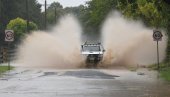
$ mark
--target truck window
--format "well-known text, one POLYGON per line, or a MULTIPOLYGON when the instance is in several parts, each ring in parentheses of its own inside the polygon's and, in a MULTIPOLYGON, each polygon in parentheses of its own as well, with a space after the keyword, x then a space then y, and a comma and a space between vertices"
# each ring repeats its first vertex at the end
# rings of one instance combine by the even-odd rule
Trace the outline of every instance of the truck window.
POLYGON ((84 46, 83 50, 86 51, 100 51, 100 46, 84 46))

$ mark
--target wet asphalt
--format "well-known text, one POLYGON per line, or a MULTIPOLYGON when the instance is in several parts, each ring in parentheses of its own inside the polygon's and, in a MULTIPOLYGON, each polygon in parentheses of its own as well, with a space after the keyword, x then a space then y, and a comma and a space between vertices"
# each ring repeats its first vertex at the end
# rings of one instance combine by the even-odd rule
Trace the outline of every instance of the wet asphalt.
POLYGON ((149 71, 145 69, 140 69, 136 71, 130 71, 126 69, 71 69, 64 70, 40 69, 17 68, 16 68, 16 69, 6 73, 1 76, 0 81, 0 97, 170 97, 170 83, 167 82, 161 79, 156 71, 149 71))

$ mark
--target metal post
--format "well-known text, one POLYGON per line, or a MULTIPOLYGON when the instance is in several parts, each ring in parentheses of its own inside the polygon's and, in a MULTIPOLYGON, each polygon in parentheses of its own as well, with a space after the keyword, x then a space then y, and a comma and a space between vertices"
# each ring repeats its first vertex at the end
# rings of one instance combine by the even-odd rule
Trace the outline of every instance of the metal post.
POLYGON ((158 67, 157 67, 159 71, 160 66, 159 65, 159 41, 157 39, 157 63, 158 67))
POLYGON ((7 55, 8 61, 8 70, 10 70, 10 53, 9 55, 10 48, 10 42, 8 42, 8 50, 7 54, 9 54, 7 55))
POLYGON ((28 4, 28 0, 26 0, 26 17, 27 21, 26 19, 27 23, 27 32, 29 32, 29 11, 28 4))
POLYGON ((46 12, 47 6, 47 1, 45 0, 45 31, 47 27, 47 10, 46 12))

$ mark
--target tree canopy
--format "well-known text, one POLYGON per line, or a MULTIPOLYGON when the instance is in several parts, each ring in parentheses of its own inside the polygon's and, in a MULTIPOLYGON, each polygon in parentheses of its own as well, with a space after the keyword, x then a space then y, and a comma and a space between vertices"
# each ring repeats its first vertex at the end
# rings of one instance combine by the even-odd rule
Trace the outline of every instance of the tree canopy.
MULTIPOLYGON (((15 40, 18 41, 27 33, 27 29, 26 31, 27 27, 27 25, 26 20, 25 20, 21 18, 18 18, 11 20, 7 26, 8 27, 6 29, 10 30, 14 30, 15 34, 15 40)), ((36 24, 32 22, 29 22, 29 27, 30 31, 33 30, 37 30, 38 28, 36 24)))

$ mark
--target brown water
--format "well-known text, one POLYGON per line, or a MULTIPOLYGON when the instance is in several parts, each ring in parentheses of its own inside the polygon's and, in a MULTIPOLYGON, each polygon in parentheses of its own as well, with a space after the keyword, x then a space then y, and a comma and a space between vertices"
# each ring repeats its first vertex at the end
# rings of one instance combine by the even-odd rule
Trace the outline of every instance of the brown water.
POLYGON ((43 69, 35 68, 37 69, 19 68, 15 68, 15 70, 13 70, 5 74, 4 78, 0 78, 0 97, 88 97, 142 97, 169 97, 170 93, 170 84, 161 80, 162 79, 158 79, 156 71, 149 71, 145 69, 139 69, 135 72, 130 71, 126 69, 72 69, 68 69, 64 70, 58 69, 43 69), (144 73, 143 75, 139 75, 138 73, 144 73))
POLYGON ((17 57, 17 64, 20 64, 20 66, 33 67, 44 67, 63 68, 77 68, 81 66, 82 58, 81 60, 80 51, 80 47, 81 43, 80 42, 81 31, 82 31, 79 23, 76 18, 72 15, 67 15, 63 17, 62 17, 57 25, 50 31, 45 32, 41 31, 36 31, 26 37, 21 45, 18 50, 17 57))
MULTIPOLYGON (((130 65, 134 66, 139 65, 148 65, 157 62, 156 44, 155 40, 154 42, 152 37, 153 31, 153 29, 147 28, 140 22, 138 21, 134 21, 125 19, 120 13, 116 12, 112 12, 107 18, 103 25, 102 31, 102 35, 105 49, 106 49, 106 52, 104 58, 104 62, 103 62, 105 66, 112 65, 110 66, 118 65, 122 65, 122 64, 126 65, 130 65)), ((167 43, 167 38, 164 34, 163 40, 159 42, 160 60, 162 62, 165 56, 165 52, 167 43)))

